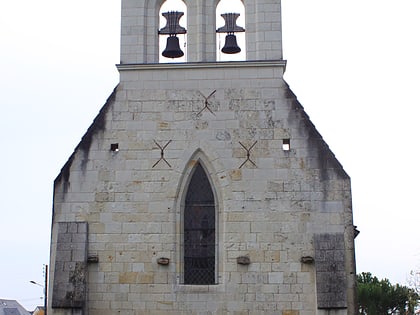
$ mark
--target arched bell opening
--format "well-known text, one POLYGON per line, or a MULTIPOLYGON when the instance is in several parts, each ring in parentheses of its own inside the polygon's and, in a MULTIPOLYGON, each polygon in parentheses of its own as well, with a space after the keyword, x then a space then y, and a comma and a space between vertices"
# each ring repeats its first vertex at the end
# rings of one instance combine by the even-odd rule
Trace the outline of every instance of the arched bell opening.
POLYGON ((161 5, 159 12, 159 63, 183 62, 187 61, 187 7, 183 0, 167 0, 161 5))
POLYGON ((246 60, 246 47, 245 24, 245 8, 244 3, 240 0, 220 0, 216 8, 216 31, 217 61, 239 61, 246 60))

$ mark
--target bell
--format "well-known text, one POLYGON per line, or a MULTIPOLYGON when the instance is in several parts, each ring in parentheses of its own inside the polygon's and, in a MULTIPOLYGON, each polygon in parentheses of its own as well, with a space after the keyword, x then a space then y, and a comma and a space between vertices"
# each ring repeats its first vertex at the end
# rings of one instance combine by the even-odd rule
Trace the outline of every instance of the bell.
POLYGON ((167 44, 165 49, 162 53, 163 56, 167 58, 178 58, 184 56, 184 54, 182 50, 180 48, 179 41, 178 37, 174 36, 169 36, 167 39, 167 44))
POLYGON ((235 54, 240 52, 241 50, 237 43, 236 36, 233 34, 229 34, 226 36, 225 43, 225 44, 221 51, 226 54, 235 54))

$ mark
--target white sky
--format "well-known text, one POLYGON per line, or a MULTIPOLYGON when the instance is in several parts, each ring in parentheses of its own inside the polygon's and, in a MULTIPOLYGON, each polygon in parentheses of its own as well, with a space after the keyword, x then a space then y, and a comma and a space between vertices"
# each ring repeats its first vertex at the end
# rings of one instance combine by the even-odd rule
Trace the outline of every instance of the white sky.
MULTIPOLYGON (((358 272, 369 271, 381 278, 386 277, 393 282, 406 283, 406 274, 420 264, 420 247, 418 233, 420 218, 420 204, 417 199, 420 175, 418 158, 420 129, 417 119, 420 104, 419 79, 420 67, 419 20, 420 1, 413 0, 283 0, 283 46, 288 65, 285 77, 315 125, 352 178, 354 220, 361 232, 356 240, 358 272)), ((16 299, 29 310, 41 304, 42 288, 28 283, 31 279, 43 284, 43 264, 48 264, 53 181, 119 80, 115 66, 119 61, 120 0, 21 0, 0 2, 0 105, 2 120, 0 126, 1 166, 0 189, 2 197, 0 227, 0 298, 16 299)))

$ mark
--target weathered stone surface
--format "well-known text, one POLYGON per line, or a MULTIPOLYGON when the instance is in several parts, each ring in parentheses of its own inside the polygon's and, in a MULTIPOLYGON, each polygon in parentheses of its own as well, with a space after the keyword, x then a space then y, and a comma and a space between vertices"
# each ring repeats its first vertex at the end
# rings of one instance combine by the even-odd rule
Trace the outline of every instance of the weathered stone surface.
POLYGON ((87 222, 61 222, 57 224, 58 234, 55 255, 56 259, 55 261, 54 274, 52 308, 81 308, 85 306, 86 299, 87 269, 87 260, 88 226, 87 222), (64 248, 68 250, 61 250, 64 248))
POLYGON ((347 281, 345 269, 345 251, 344 234, 314 234, 315 260, 318 308, 325 309, 347 308, 347 281))

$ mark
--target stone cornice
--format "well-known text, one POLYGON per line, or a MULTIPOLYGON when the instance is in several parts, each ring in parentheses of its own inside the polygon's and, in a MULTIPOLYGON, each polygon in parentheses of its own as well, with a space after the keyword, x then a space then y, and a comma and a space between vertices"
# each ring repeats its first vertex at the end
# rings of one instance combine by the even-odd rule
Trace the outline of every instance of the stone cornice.
POLYGON ((283 67, 285 72, 287 61, 285 60, 273 60, 269 61, 240 61, 218 62, 197 62, 175 63, 163 63, 141 64, 117 64, 116 66, 119 71, 125 71, 148 70, 171 70, 188 69, 192 69, 233 68, 250 68, 273 67, 283 67))

